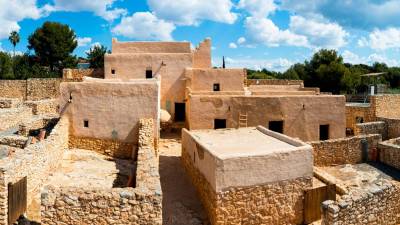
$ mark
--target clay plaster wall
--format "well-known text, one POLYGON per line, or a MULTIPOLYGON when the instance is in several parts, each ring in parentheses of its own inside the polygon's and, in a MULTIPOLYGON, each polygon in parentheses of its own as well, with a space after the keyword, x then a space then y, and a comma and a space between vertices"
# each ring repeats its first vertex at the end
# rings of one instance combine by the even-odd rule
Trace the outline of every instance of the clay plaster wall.
POLYGON ((226 119, 227 128, 238 128, 239 114, 248 113, 248 126, 268 126, 268 121, 284 121, 284 134, 293 137, 297 137, 304 141, 312 141, 319 140, 319 126, 329 124, 330 127, 329 134, 330 139, 333 139, 345 137, 345 96, 320 95, 310 96, 239 96, 221 95, 217 96, 207 95, 189 95, 187 103, 188 129, 214 129, 214 119, 226 119))
MULTIPOLYGON (((90 82, 68 83, 62 83, 61 88, 60 107, 60 111, 69 117, 71 121, 71 127, 70 134, 73 136, 118 141, 128 143, 136 144, 138 140, 138 130, 140 118, 147 117, 153 118, 155 121, 159 121, 159 80, 148 80, 133 82, 90 82), (84 120, 89 122, 89 127, 84 127, 84 120), (73 99, 69 104, 70 95, 73 99)), ((158 127, 155 125, 154 132, 158 135, 158 127)))
POLYGON ((186 87, 190 88, 192 92, 203 91, 213 91, 213 84, 220 84, 220 91, 244 91, 244 86, 243 81, 246 75, 245 70, 241 69, 186 69, 185 74, 187 79, 186 82, 186 87))
POLYGON ((210 68, 212 67, 211 56, 211 39, 205 39, 204 41, 200 42, 198 46, 193 52, 193 68, 210 68))
POLYGON ((112 53, 129 53, 127 54, 136 53, 191 53, 190 42, 120 42, 114 38, 112 40, 112 53))

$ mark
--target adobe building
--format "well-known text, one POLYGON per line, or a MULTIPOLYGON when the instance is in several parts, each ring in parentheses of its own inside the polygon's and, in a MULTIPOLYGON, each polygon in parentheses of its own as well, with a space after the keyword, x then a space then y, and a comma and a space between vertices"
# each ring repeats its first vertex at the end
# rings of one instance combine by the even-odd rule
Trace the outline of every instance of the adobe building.
POLYGON ((149 79, 159 75, 161 79, 160 92, 160 108, 170 114, 174 122, 184 122, 184 126, 190 130, 199 129, 234 128, 263 125, 275 131, 307 141, 341 138, 345 136, 345 97, 340 95, 333 95, 321 94, 317 88, 304 88, 302 83, 279 85, 264 82, 260 85, 247 85, 247 72, 243 69, 219 69, 211 68, 211 40, 207 39, 200 43, 196 49, 190 49, 190 42, 119 42, 113 38, 112 45, 112 53, 105 56, 105 80, 111 80, 129 81, 137 79, 149 79))
POLYGON ((209 217, 211 224, 302 224, 304 211, 303 201, 305 190, 312 187, 313 165, 312 147, 298 140, 269 130, 260 126, 248 128, 211 130, 199 130, 189 131, 184 129, 182 133, 182 161, 185 169, 197 190, 209 217))

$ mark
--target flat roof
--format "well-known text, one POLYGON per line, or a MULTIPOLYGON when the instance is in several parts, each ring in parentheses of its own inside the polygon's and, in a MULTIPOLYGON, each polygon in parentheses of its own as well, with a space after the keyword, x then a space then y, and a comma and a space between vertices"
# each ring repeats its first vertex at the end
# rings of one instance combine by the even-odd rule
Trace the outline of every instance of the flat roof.
POLYGON ((264 133, 259 130, 255 127, 249 127, 251 128, 229 129, 207 130, 192 130, 190 132, 196 141, 216 156, 220 158, 224 158, 259 155, 266 155, 294 150, 298 147, 290 143, 264 133))

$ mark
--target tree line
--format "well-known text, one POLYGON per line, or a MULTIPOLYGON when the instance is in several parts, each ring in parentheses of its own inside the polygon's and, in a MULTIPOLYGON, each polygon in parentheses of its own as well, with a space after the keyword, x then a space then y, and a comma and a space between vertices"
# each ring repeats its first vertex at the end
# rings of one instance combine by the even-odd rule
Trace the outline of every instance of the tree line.
POLYGON ((298 79, 303 80, 306 87, 319 87, 322 92, 331 92, 335 94, 343 93, 344 94, 352 94, 365 91, 368 87, 368 84, 375 82, 387 84, 390 88, 395 89, 400 88, 400 67, 390 67, 383 63, 376 62, 371 66, 363 64, 355 64, 345 63, 342 57, 334 50, 321 49, 313 55, 309 61, 307 60, 303 63, 298 63, 293 65, 284 72, 276 72, 265 69, 259 70, 248 70, 248 79, 298 79), (385 72, 385 74, 375 81, 372 81, 371 78, 363 77, 361 75, 375 72, 385 72))
MULTIPOLYGON (((55 22, 45 22, 42 26, 36 29, 28 38, 28 51, 22 54, 16 54, 15 49, 16 45, 20 42, 20 37, 17 31, 10 32, 9 40, 13 47, 13 54, 6 52, 0 52, 0 79, 17 79, 40 78, 52 78, 61 77, 63 68, 76 68, 78 61, 78 57, 72 54, 77 46, 77 40, 75 32, 67 25, 55 22)), ((101 45, 95 45, 87 53, 87 58, 91 68, 103 68, 104 62, 104 55, 107 51, 107 48, 101 45)))

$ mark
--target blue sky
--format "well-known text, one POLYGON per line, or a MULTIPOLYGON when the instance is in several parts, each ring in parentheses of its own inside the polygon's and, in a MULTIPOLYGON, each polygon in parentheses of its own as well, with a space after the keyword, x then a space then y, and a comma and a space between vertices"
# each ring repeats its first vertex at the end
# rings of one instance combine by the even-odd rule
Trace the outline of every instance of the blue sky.
POLYGON ((211 37, 213 44, 213 62, 216 66, 220 65, 222 56, 227 56, 227 65, 232 67, 265 68, 282 72, 294 63, 304 61, 320 48, 329 48, 338 50, 346 62, 371 64, 376 61, 384 62, 391 66, 400 66, 399 56, 400 42, 400 21, 398 17, 400 10, 400 0, 251 0, 45 0, 0 0, 0 50, 11 51, 12 47, 6 38, 12 30, 19 30, 21 39, 16 51, 27 52, 27 37, 46 21, 56 21, 70 25, 77 35, 80 46, 74 52, 79 56, 85 56, 85 52, 98 42, 110 48, 112 36, 122 40, 161 40, 190 41, 194 46, 204 38, 211 37))

